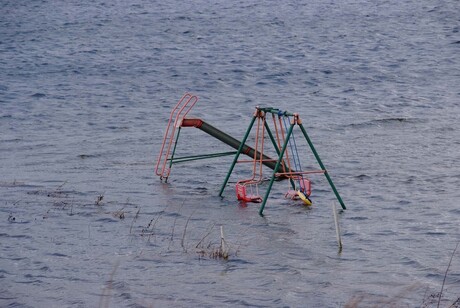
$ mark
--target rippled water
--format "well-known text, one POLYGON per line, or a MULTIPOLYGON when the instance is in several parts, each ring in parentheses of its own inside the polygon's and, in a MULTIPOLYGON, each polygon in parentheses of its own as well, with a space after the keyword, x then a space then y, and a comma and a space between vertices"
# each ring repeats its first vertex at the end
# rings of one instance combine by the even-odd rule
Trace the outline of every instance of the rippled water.
MULTIPOLYGON (((397 306, 423 306, 424 300, 440 291, 449 259, 460 238, 459 186, 460 42, 459 1, 283 1, 192 1, 40 1, 2 1, 0 24, 0 306, 21 307, 163 307, 220 306, 339 307, 349 303, 393 303, 397 306), (288 184, 276 182, 262 218, 258 214, 258 205, 241 206, 234 196, 233 183, 245 174, 242 168, 235 172, 222 200, 217 195, 232 157, 174 166, 169 184, 162 184, 152 171, 170 109, 186 90, 201 97, 192 114, 241 139, 256 105, 277 107, 299 113, 349 210, 340 213, 344 250, 338 254, 331 208, 334 197, 323 176, 313 176, 313 207, 305 208, 283 198, 288 184), (230 248, 229 260, 214 259, 208 254, 219 245, 221 225, 230 248)), ((184 129, 178 152, 189 155, 230 149, 194 129, 184 129)), ((452 260, 443 291, 442 305, 448 306, 460 296, 460 260, 458 251, 452 260)), ((306 166, 316 166, 309 153, 305 151, 306 166)))

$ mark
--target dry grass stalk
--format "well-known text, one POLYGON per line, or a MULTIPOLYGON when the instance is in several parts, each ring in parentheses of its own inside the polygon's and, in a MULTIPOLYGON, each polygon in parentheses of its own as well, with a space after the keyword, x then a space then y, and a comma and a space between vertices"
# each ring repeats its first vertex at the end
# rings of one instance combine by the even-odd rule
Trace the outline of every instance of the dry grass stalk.
POLYGON ((125 216, 124 208, 121 208, 121 209, 117 211, 112 214, 115 218, 120 218, 118 219, 122 220, 126 217, 125 216))
POLYGON ((134 217, 132 222, 131 222, 129 234, 130 233, 131 235, 132 231, 133 225, 135 221, 136 221, 138 217, 140 212, 140 208, 139 208, 134 217))
POLYGON ((214 224, 209 228, 205 234, 198 243, 195 247, 196 248, 198 248, 202 243, 205 239, 206 238, 210 235, 216 223, 212 223, 214 224))
MULTIPOLYGON (((440 307, 440 304, 443 293, 444 288, 446 279, 447 277, 448 272, 452 262, 452 260, 457 250, 460 243, 460 241, 458 242, 457 243, 455 248, 453 251, 448 264, 444 277, 441 289, 439 296, 437 307, 438 308, 440 307)), ((456 301, 457 303, 460 299, 460 296, 456 301)))
POLYGON ((119 262, 117 261, 114 266, 114 267, 104 288, 101 295, 99 305, 100 308, 106 308, 110 307, 110 302, 111 292, 113 288, 113 282, 115 273, 119 265, 119 262))
POLYGON ((188 218, 184 227, 184 229, 181 241, 181 246, 184 252, 187 252, 187 248, 185 246, 185 238, 188 225, 191 218, 195 212, 197 210, 194 210, 188 218))
MULTIPOLYGON (((444 276, 440 292, 428 294, 428 288, 427 288, 423 297, 422 305, 421 303, 420 308, 430 308, 436 306, 438 308, 441 306, 441 302, 448 273, 450 269, 453 258, 457 250, 460 245, 460 240, 456 245, 456 246, 452 253, 446 270, 444 276)), ((418 287, 416 285, 412 285, 401 292, 397 294, 388 300, 384 301, 380 300, 381 301, 374 300, 372 307, 401 307, 401 302, 405 297, 405 295, 411 292, 418 287)), ((343 307, 348 308, 356 308, 360 306, 360 305, 365 306, 363 303, 364 301, 369 302, 369 298, 363 295, 356 295, 343 307)), ((460 308, 460 297, 457 297, 451 304, 445 307, 452 308, 460 308)))
POLYGON ((164 213, 168 206, 167 204, 165 207, 159 214, 156 218, 152 218, 149 223, 146 227, 142 229, 141 234, 141 236, 148 235, 148 241, 150 242, 151 237, 154 233, 154 230, 155 226, 161 217, 164 213))
MULTIPOLYGON (((170 240, 168 246, 168 252, 170 249, 170 247, 173 242, 174 238, 175 230, 178 216, 179 215, 175 216, 171 232, 171 235, 170 240)), ((180 213, 185 202, 185 200, 184 200, 181 205, 177 214, 179 214, 180 213)))
MULTIPOLYGON (((230 252, 229 246, 226 241, 224 236, 223 227, 222 225, 220 228, 220 245, 216 247, 214 245, 214 248, 210 242, 206 247, 202 247, 196 252, 201 256, 207 256, 214 259, 221 259, 228 260, 229 256, 229 250, 230 252)), ((196 247, 197 249, 201 244, 201 247, 204 239, 204 237, 196 247)), ((207 237, 212 229, 204 236, 207 237)))

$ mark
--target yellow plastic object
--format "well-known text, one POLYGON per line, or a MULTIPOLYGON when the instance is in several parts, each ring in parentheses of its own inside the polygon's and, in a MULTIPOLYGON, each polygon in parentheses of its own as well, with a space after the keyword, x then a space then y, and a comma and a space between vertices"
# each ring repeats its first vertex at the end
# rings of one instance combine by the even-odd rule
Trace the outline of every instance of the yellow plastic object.
POLYGON ((312 205, 311 201, 300 191, 298 189, 297 194, 302 201, 308 206, 312 205))

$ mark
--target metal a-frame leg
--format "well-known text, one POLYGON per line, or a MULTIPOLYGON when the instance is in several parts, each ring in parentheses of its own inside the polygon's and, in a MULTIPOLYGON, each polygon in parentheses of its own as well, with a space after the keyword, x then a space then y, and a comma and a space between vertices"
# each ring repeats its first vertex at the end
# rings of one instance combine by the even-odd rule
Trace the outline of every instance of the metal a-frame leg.
POLYGON ((288 131, 286 136, 285 141, 281 150, 274 170, 273 171, 267 190, 262 202, 261 206, 259 210, 259 215, 263 217, 263 211, 268 198, 275 179, 277 173, 283 159, 284 154, 288 145, 289 139, 292 133, 294 127, 294 123, 292 123, 288 131))
POLYGON ((316 150, 305 129, 302 124, 303 123, 299 123, 299 126, 316 159, 321 168, 324 172, 324 174, 326 177, 337 199, 342 207, 342 209, 346 209, 346 207, 335 186, 319 156, 316 150))
MULTIPOLYGON (((267 121, 265 121, 265 127, 268 134, 273 145, 278 156, 280 155, 280 150, 272 133, 267 123, 267 121)), ((295 184, 292 178, 289 178, 289 179, 292 189, 295 189, 295 184)), ((284 160, 281 160, 282 164, 286 164, 282 161, 284 160)))
POLYGON ((243 139, 241 142, 236 154, 232 163, 219 193, 219 196, 222 196, 224 190, 227 184, 236 163, 240 155, 252 128, 257 117, 257 115, 254 115, 251 121, 243 139))
POLYGON ((171 155, 168 171, 168 173, 166 177, 165 178, 165 182, 166 184, 169 177, 169 173, 170 174, 173 163, 176 150, 180 133, 181 129, 181 127, 179 127, 177 133, 176 138, 173 149, 171 155))

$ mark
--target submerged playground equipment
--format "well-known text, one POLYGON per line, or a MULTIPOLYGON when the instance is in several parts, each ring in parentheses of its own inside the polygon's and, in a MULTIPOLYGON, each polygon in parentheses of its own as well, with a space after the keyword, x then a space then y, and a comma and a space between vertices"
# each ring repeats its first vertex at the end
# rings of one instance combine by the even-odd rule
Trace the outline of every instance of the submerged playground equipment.
POLYGON ((311 182, 306 176, 312 174, 324 174, 338 201, 344 210, 346 207, 318 154, 302 123, 300 116, 296 113, 292 113, 275 108, 257 106, 243 139, 239 141, 202 120, 194 118, 187 118, 188 114, 198 101, 198 97, 189 93, 185 93, 172 110, 167 125, 155 168, 155 174, 167 183, 173 164, 201 159, 214 158, 229 155, 235 155, 219 193, 219 197, 223 194, 234 168, 237 163, 249 163, 252 168, 252 176, 238 181, 235 188, 237 199, 246 202, 252 202, 261 203, 259 214, 262 215, 275 179, 289 179, 290 188, 285 196, 294 199, 298 199, 307 205, 311 205, 310 197, 311 193, 311 182), (174 157, 182 127, 195 127, 234 148, 236 151, 189 156, 183 157, 174 157), (294 132, 295 129, 299 130, 306 141, 321 169, 304 171, 302 168, 294 132), (263 179, 263 166, 269 167, 272 171, 265 194, 261 195, 258 188, 262 182, 268 181, 263 179), (271 158, 266 155, 266 143, 271 143, 277 157, 271 158), (246 144, 251 132, 255 135, 253 148, 246 144), (239 160, 241 154, 247 155, 251 159, 239 160))

